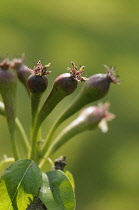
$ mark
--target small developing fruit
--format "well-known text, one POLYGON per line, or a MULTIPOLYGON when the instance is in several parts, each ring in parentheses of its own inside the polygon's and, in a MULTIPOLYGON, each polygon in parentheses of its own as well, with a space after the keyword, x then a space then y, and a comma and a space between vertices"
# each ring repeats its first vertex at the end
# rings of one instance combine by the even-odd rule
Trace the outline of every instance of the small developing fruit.
POLYGON ((32 121, 32 128, 34 125, 35 121, 38 110, 39 105, 42 94, 44 93, 46 89, 48 84, 48 80, 46 76, 46 75, 50 73, 50 71, 47 71, 47 69, 50 65, 50 63, 44 66, 42 64, 40 60, 36 63, 36 65, 33 70, 30 70, 31 74, 29 77, 27 81, 27 85, 29 90, 31 94, 31 103, 32 121))
POLYGON ((98 127, 100 127, 103 132, 104 132, 108 131, 104 128, 104 122, 106 123, 111 120, 115 117, 113 114, 108 111, 109 105, 109 103, 104 103, 106 104, 100 104, 97 106, 91 106, 86 108, 82 110, 78 117, 73 121, 66 127, 62 130, 60 134, 58 134, 58 135, 49 147, 43 147, 42 151, 41 152, 42 155, 45 155, 45 157, 49 157, 55 152, 69 140, 76 135, 83 132, 88 130, 92 130, 98 127), (101 122, 103 122, 103 126, 102 124, 101 122))
POLYGON ((49 64, 44 66, 42 65, 40 60, 39 60, 36 65, 36 67, 32 70, 29 71, 32 73, 29 77, 27 81, 27 85, 30 92, 33 94, 39 95, 43 93, 46 89, 48 84, 48 80, 46 76, 46 75, 50 73, 50 71, 47 71, 47 69, 50 65, 50 62, 49 64))
POLYGON ((78 81, 84 81, 85 79, 85 78, 81 76, 83 74, 84 70, 84 66, 81 66, 79 70, 77 70, 77 67, 73 61, 72 64, 72 69, 67 69, 70 70, 70 73, 65 73, 57 77, 55 80, 51 91, 43 106, 38 115, 37 123, 38 123, 37 127, 39 127, 43 121, 50 113, 55 107, 59 102, 67 96, 71 94, 76 90, 78 81))

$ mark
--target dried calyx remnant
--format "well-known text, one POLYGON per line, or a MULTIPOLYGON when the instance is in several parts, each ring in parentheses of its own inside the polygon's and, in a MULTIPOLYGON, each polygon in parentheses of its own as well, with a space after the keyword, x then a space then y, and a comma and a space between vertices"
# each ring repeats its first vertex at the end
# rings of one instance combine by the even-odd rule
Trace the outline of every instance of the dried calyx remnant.
POLYGON ((87 80, 87 78, 82 76, 83 73, 84 75, 84 70, 85 66, 80 66, 80 67, 79 71, 78 68, 74 62, 72 60, 71 65, 72 63, 72 68, 68 67, 67 68, 68 71, 69 69, 71 77, 76 80, 79 81, 83 81, 87 80))
POLYGON ((54 165, 53 169, 56 170, 62 170, 62 172, 67 164, 66 160, 66 156, 60 156, 59 158, 55 159, 54 164, 54 165))
POLYGON ((20 58, 15 58, 11 60, 11 68, 16 69, 17 66, 19 66, 24 63, 25 59, 24 55, 20 58))
POLYGON ((4 58, 0 64, 1 69, 6 70, 10 68, 10 60, 7 58, 5 58, 5 60, 4 58))
POLYGON ((115 73, 115 67, 111 66, 110 67, 110 68, 106 65, 103 66, 106 68, 107 72, 107 77, 111 80, 109 81, 116 84, 120 84, 120 78, 119 80, 120 77, 116 71, 115 73))
POLYGON ((43 76, 48 74, 52 71, 47 71, 47 68, 50 67, 51 63, 47 63, 49 64, 43 66, 41 62, 41 60, 39 60, 36 64, 36 66, 31 70, 29 71, 33 74, 39 76, 43 76))

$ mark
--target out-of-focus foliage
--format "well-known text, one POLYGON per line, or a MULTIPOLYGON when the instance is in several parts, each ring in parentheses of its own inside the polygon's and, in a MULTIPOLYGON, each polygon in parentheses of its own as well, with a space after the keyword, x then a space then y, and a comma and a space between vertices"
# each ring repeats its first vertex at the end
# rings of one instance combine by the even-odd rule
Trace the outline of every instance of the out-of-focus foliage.
MULTIPOLYGON (((139 63, 139 2, 119 0, 115 1, 110 0, 100 1, 92 0, 84 1, 75 0, 67 1, 61 0, 57 1, 35 0, 24 1, 10 0, 5 1, 1 0, 0 5, 0 57, 7 56, 11 58, 25 53, 26 59, 26 63, 29 67, 33 67, 35 63, 42 57, 44 64, 51 62, 51 69, 52 73, 49 77, 49 91, 53 80, 60 74, 66 72, 66 67, 71 65, 72 60, 79 65, 85 65, 86 76, 90 76, 96 73, 104 73, 105 71, 103 64, 116 66, 121 77, 121 85, 112 85, 109 94, 102 101, 110 101, 111 105, 111 111, 116 114, 116 119, 110 124, 110 128, 108 134, 103 134, 98 130, 94 132, 88 132, 74 138, 62 148, 56 156, 63 154, 67 156, 68 162, 67 168, 71 170, 75 178, 77 203, 77 209, 84 210, 132 210, 130 209, 138 210, 139 203, 138 199, 139 195, 139 105, 138 93, 139 63)), ((18 83, 17 102, 17 113, 29 134, 29 129, 27 125, 30 107, 28 97, 22 86, 18 83)), ((5 119, 0 115, 0 158, 5 152, 9 157, 11 154, 8 131, 5 119)), ((44 124, 45 132, 50 126, 45 127, 46 123, 51 124, 62 110, 69 104, 73 97, 75 97, 81 86, 79 83, 78 90, 73 94, 60 103, 44 124)), ((48 93, 47 89, 44 99, 48 93)))

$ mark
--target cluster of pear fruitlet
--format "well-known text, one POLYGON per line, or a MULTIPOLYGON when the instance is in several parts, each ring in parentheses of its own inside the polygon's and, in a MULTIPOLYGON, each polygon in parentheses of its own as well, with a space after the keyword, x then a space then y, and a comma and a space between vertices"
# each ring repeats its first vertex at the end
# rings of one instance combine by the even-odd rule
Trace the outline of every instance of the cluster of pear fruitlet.
POLYGON ((97 106, 87 105, 102 98, 108 93, 111 83, 119 84, 119 74, 118 76, 113 67, 108 68, 105 64, 106 74, 96 74, 88 78, 83 76, 85 66, 78 68, 74 62, 71 63, 73 67, 67 68, 68 72, 60 75, 54 80, 52 88, 41 108, 40 105, 41 97, 46 90, 48 85, 48 80, 47 75, 52 72, 48 70, 50 63, 43 65, 41 60, 38 61, 33 69, 31 69, 24 64, 24 58, 14 58, 12 61, 7 58, 2 60, 0 64, 0 93, 3 101, 0 102, 0 114, 6 117, 9 130, 13 155, 11 158, 4 155, 4 159, 0 163, 0 168, 7 163, 14 162, 5 171, 1 177, 0 182, 0 197, 2 198, 0 202, 0 209, 21 209, 34 210, 38 209, 42 210, 46 209, 53 210, 59 210, 63 209, 68 210, 74 210, 76 205, 74 191, 74 182, 71 173, 65 170, 64 168, 66 164, 66 157, 62 156, 53 162, 50 158, 59 148, 74 136, 82 132, 100 127, 103 132, 108 131, 107 121, 113 119, 114 115, 108 111, 110 105, 108 102, 103 104, 99 103, 97 106), (31 128, 30 127, 31 132, 29 138, 27 135, 22 124, 16 114, 16 94, 17 78, 23 84, 30 99, 31 109, 31 128), (41 126, 44 121, 57 105, 61 101, 67 96, 73 93, 76 89, 78 85, 78 82, 82 82, 83 84, 81 89, 71 103, 56 119, 45 138, 42 138, 41 130, 41 126), (64 127, 60 133, 56 133, 58 127, 67 119, 80 110, 82 109, 78 117, 68 125, 64 127), (48 159, 51 164, 51 170, 44 173, 41 170, 48 159))

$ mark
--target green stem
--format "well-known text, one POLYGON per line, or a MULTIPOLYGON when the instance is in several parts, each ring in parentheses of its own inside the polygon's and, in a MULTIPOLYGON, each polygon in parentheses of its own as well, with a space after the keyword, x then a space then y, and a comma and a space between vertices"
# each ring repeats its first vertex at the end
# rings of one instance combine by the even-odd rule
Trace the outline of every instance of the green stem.
POLYGON ((13 150, 13 155, 15 159, 15 160, 19 160, 20 158, 18 152, 15 136, 15 102, 14 97, 11 97, 11 98, 7 95, 6 94, 4 98, 3 96, 3 100, 5 105, 5 115, 7 119, 7 122, 9 130, 11 142, 12 152, 13 150))
POLYGON ((43 146, 42 150, 40 151, 40 155, 43 157, 49 146, 52 140, 52 136, 53 137, 55 131, 59 125, 59 123, 57 120, 56 122, 50 131, 47 138, 46 139, 43 146))
MULTIPOLYGON (((17 117, 15 119, 16 129, 20 138, 22 139, 20 139, 22 142, 23 148, 25 153, 28 153, 30 147, 28 139, 24 129, 21 123, 17 117)), ((4 103, 2 102, 0 102, 0 114, 4 116, 6 116, 4 103)))
POLYGON ((38 114, 36 122, 36 129, 40 129, 39 128, 43 122, 53 110, 60 101, 66 97, 66 95, 65 94, 61 92, 60 94, 57 88, 55 91, 55 88, 53 88, 46 100, 41 109, 39 113, 38 114))
POLYGON ((43 147, 42 151, 40 151, 41 156, 44 157, 41 161, 39 165, 40 168, 44 165, 46 158, 50 157, 54 153, 64 144, 70 139, 74 136, 88 129, 88 128, 84 123, 84 121, 80 120, 80 122, 78 118, 75 120, 60 133, 48 148, 44 147, 43 147))
POLYGON ((1 161, 0 162, 0 168, 2 168, 5 164, 14 162, 16 160, 13 158, 6 158, 1 161))
POLYGON ((81 91, 75 99, 64 111, 57 119, 52 127, 49 132, 46 138, 45 144, 44 145, 45 149, 49 146, 52 140, 52 136, 53 137, 55 132, 60 125, 62 123, 67 119, 78 111, 87 104, 91 102, 90 101, 86 96, 84 93, 83 95, 84 91, 84 90, 83 87, 81 91))
POLYGON ((38 160, 37 153, 36 155, 37 149, 37 144, 38 136, 39 132, 38 131, 40 130, 33 128, 31 132, 31 144, 29 158, 37 162, 38 160))
POLYGON ((32 98, 32 104, 31 102, 32 107, 32 123, 33 125, 31 133, 31 145, 30 158, 33 159, 35 158, 36 149, 37 145, 36 147, 38 133, 41 125, 44 120, 51 112, 59 102, 63 99, 63 95, 61 93, 60 97, 58 92, 56 92, 52 91, 45 102, 35 121, 34 123, 34 118, 36 118, 37 117, 34 117, 36 111, 33 110, 34 109, 36 110, 36 108, 33 108, 37 105, 35 104, 33 107, 33 101, 35 101, 35 97, 34 100, 32 98))
MULTIPOLYGON (((59 125, 59 123, 58 123, 54 124, 54 125, 50 131, 45 141, 41 152, 41 156, 43 156, 45 151, 47 150, 52 140, 52 138, 54 134, 55 131, 59 125)), ((57 120, 57 122, 58 122, 58 121, 57 120)))
POLYGON ((31 134, 31 145, 29 157, 37 162, 38 157, 37 159, 36 155, 37 157, 36 151, 37 153, 37 145, 38 135, 40 135, 39 131, 39 127, 36 127, 35 123, 36 121, 36 117, 38 112, 38 108, 39 104, 42 94, 31 94, 31 105, 32 119, 31 134))
MULTIPOLYGON (((35 148, 34 143, 35 145, 37 140, 35 135, 37 134, 40 127, 42 123, 46 118, 52 111, 61 100, 65 98, 68 94, 65 91, 58 88, 57 85, 54 84, 54 85, 50 93, 41 109, 39 113, 38 114, 37 118, 35 122, 35 126, 34 127, 35 131, 33 131, 32 140, 33 143, 32 144, 33 148, 31 152, 32 153, 31 158, 34 158, 35 151, 32 151, 36 149, 35 148)), ((45 142, 45 146, 43 147, 47 148, 51 141, 51 137, 50 135, 50 138, 47 139, 47 142, 45 142)), ((50 134, 52 135, 53 133, 50 134)))
POLYGON ((20 139, 22 143, 23 148, 25 153, 28 153, 30 148, 30 146, 27 136, 23 127, 21 123, 17 117, 15 120, 16 125, 16 129, 18 133, 18 135, 19 135, 21 139, 20 139))
POLYGON ((16 141, 15 136, 13 130, 11 133, 10 131, 11 140, 11 144, 13 153, 15 160, 19 160, 20 158, 18 152, 16 141))

